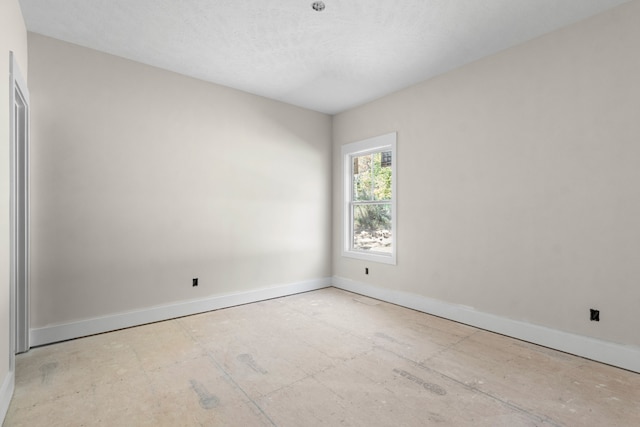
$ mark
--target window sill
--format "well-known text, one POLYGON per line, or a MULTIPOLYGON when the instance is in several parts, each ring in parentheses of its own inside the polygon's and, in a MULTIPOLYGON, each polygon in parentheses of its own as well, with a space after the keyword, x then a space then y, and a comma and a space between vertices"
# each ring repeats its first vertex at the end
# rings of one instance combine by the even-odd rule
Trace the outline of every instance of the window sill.
POLYGON ((380 254, 376 253, 372 253, 352 251, 343 251, 341 256, 345 257, 374 262, 388 264, 392 265, 396 265, 396 259, 395 254, 387 255, 380 254))

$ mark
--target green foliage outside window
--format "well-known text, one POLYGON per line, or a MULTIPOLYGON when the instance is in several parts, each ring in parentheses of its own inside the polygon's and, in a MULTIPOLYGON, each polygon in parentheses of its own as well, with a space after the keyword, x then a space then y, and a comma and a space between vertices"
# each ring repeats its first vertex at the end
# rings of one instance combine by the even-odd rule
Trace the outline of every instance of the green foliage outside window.
MULTIPOLYGON (((379 152, 363 156, 353 158, 353 163, 354 201, 374 201, 391 200, 392 194, 391 186, 392 170, 390 163, 382 164, 383 153, 379 152)), ((385 160, 390 159, 390 153, 385 153, 385 160)))

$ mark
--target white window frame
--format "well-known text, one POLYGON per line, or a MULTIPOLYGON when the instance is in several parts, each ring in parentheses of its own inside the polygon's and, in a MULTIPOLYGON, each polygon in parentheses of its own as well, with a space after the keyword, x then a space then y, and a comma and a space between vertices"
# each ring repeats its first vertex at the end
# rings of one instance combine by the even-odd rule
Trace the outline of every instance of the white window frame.
POLYGON ((397 211, 396 207, 397 189, 397 158, 396 154, 397 132, 387 134, 343 145, 342 147, 343 211, 342 256, 357 259, 395 265, 397 248, 397 211), (352 239, 353 220, 352 215, 353 185, 352 178, 353 158, 364 155, 383 151, 392 151, 392 172, 391 187, 392 195, 391 202, 392 244, 392 251, 389 255, 377 252, 368 252, 354 249, 352 239))

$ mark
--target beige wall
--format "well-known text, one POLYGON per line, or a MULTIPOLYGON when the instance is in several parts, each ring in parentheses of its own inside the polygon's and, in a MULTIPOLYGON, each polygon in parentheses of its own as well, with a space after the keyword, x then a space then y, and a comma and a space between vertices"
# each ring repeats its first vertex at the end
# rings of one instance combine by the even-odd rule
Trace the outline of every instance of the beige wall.
POLYGON ((637 1, 334 117, 334 224, 333 267, 335 276, 475 308, 479 311, 618 343, 640 345, 637 316, 640 305, 640 36, 640 2, 637 1), (373 264, 340 256, 341 207, 340 145, 393 131, 398 131, 398 229, 397 266, 373 264), (601 323, 589 322, 590 307, 601 309, 601 323), (370 266, 370 276, 364 276, 364 266, 370 266))
POLYGON ((9 137, 10 132, 9 127, 10 120, 9 113, 9 51, 13 51, 24 78, 27 79, 27 33, 18 0, 3 0, 0 4, 0 68, 2 77, 0 81, 0 240, 0 292, 0 385, 9 371, 10 337, 10 267, 9 210, 9 202, 10 198, 9 187, 10 178, 9 171, 9 152, 10 148, 9 137))
POLYGON ((34 34, 29 34, 30 82, 32 101, 32 327, 36 328, 171 303, 329 277, 331 273, 331 219, 329 210, 331 189, 331 117, 193 79, 34 34), (190 285, 194 276, 201 281, 196 289, 190 285))

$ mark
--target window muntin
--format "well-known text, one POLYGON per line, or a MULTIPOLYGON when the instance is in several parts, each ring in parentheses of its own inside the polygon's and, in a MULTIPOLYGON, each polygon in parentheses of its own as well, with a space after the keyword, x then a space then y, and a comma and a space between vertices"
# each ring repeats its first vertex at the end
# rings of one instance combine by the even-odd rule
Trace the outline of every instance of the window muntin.
POLYGON ((393 133, 343 146, 345 191, 343 256, 351 257, 395 264, 395 150, 396 134, 393 133))

